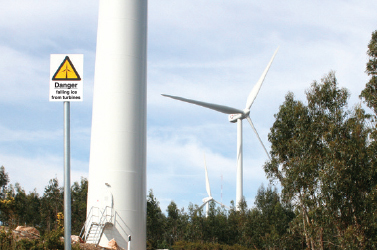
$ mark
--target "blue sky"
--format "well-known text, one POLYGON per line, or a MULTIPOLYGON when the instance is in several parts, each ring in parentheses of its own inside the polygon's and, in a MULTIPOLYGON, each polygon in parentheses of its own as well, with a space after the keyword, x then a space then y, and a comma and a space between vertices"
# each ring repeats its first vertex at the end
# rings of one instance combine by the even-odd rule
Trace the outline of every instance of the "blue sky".
MULTIPOLYGON (((181 207, 187 208, 188 203, 200 204, 206 194, 203 156, 205 152, 212 193, 215 199, 221 201, 221 184, 223 188, 222 202, 226 204, 235 199, 236 167, 236 125, 228 122, 226 115, 185 103, 162 97, 161 92, 243 109, 248 95, 266 66, 276 48, 281 47, 251 110, 251 117, 266 147, 270 148, 267 136, 279 107, 288 91, 292 91, 298 99, 304 100, 306 90, 314 80, 319 80, 331 70, 335 70, 340 86, 348 88, 352 95, 349 102, 351 107, 360 102, 358 96, 368 80, 365 70, 367 44, 373 31, 377 29, 377 2, 373 0, 300 1, 296 0, 279 1, 221 0, 149 0, 148 53, 148 130, 147 187, 153 190, 163 209, 173 200, 181 207)), ((63 185, 63 103, 48 102, 50 54, 84 54, 84 102, 71 103, 71 126, 72 182, 88 176, 94 69, 98 7, 98 1, 84 0, 29 1, 23 0, 12 1, 0 0, 0 125, 0 165, 4 165, 12 183, 19 182, 28 193, 35 188, 41 194, 51 178, 57 177, 63 185)), ((244 194, 249 206, 253 205, 255 195, 261 184, 269 185, 262 167, 267 158, 251 128, 244 121, 244 194)))

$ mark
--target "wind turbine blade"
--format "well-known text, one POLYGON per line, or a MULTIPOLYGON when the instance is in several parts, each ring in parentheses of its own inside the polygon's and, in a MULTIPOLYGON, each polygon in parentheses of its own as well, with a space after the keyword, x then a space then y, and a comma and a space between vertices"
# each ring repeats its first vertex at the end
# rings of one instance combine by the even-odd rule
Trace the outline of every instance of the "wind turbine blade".
POLYGON ((215 104, 198 101, 184 98, 180 97, 163 94, 162 95, 162 96, 169 97, 173 99, 179 100, 184 102, 188 102, 189 103, 194 104, 207 108, 223 113, 228 114, 235 114, 240 113, 242 114, 245 113, 241 110, 234 108, 222 105, 215 104))
POLYGON ((246 109, 250 109, 259 91, 267 73, 273 61, 275 56, 279 49, 279 46, 274 53, 269 63, 265 69, 263 73, 256 84, 253 88, 249 95, 247 99, 246 105, 246 109))
POLYGON ((200 210, 209 202, 207 201, 203 203, 197 210, 200 210))
POLYGON ((211 197, 211 193, 209 181, 207 169, 206 165, 205 154, 204 155, 204 161, 205 169, 206 185, 206 190, 209 197, 211 197))
POLYGON ((259 136, 259 135, 254 126, 249 116, 247 116, 247 119, 252 128, 257 136, 267 155, 270 160, 271 160, 271 159, 268 152, 265 147, 262 141, 259 136))
POLYGON ((230 208, 222 203, 215 200, 212 201, 214 201, 223 207, 226 207, 229 211, 230 208))

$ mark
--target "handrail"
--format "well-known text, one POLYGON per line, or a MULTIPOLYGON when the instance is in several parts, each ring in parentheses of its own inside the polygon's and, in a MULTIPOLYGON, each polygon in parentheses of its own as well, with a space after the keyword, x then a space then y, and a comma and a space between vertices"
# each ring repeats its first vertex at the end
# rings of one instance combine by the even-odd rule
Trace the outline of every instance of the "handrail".
MULTIPOLYGON (((92 236, 96 239, 98 234, 102 232, 103 227, 107 221, 106 218, 107 220, 107 209, 108 207, 106 206, 103 211, 102 210, 101 216, 99 220, 98 225, 94 233, 94 236, 92 236)), ((97 244, 100 242, 95 243, 97 244)), ((99 238, 98 241, 100 240, 99 238)), ((110 218, 111 220, 111 217, 110 218)))
POLYGON ((85 240, 86 236, 85 234, 87 226, 91 224, 92 223, 88 223, 91 222, 93 217, 92 213, 94 209, 100 210, 98 209, 100 208, 92 206, 90 210, 87 217, 86 221, 85 221, 83 226, 80 232, 79 237, 85 240))
POLYGON ((99 228, 98 226, 94 234, 94 238, 97 239, 96 245, 98 245, 102 236, 104 227, 106 226, 106 223, 108 223, 112 221, 112 211, 111 207, 107 206, 106 206, 102 212, 99 223, 99 228), (109 214, 108 216, 107 210, 110 209, 110 215, 109 214), (109 220, 106 219, 110 216, 110 218, 109 220))
POLYGON ((89 212, 88 216, 80 233, 80 237, 85 241, 90 232, 89 231, 91 230, 91 226, 97 221, 98 225, 94 233, 94 238, 96 239, 98 234, 101 234, 98 238, 98 242, 95 243, 98 245, 101 237, 102 237, 103 229, 107 222, 108 223, 112 223, 112 220, 114 216, 113 214, 113 210, 111 207, 107 206, 101 211, 98 207, 92 207, 89 212), (93 214, 97 211, 97 215, 93 214), (108 213, 108 210, 110 210, 110 213, 108 213), (98 218, 95 220, 93 219, 98 218))

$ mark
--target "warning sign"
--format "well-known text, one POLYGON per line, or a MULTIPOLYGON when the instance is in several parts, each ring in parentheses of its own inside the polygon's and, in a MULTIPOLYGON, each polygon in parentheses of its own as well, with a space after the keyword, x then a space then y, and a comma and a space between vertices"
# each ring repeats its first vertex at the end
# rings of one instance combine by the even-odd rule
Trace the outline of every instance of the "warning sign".
POLYGON ((49 101, 83 101, 83 54, 71 54, 67 55, 63 54, 51 54, 50 63, 50 84, 49 101))
POLYGON ((75 68, 70 59, 69 56, 66 56, 64 60, 54 75, 52 79, 52 80, 56 81, 57 80, 81 80, 81 79, 75 68))

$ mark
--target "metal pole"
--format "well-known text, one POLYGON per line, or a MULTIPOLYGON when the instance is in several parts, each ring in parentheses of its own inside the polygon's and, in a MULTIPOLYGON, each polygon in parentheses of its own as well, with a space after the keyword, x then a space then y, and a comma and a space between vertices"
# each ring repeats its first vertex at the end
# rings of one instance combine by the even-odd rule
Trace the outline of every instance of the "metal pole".
POLYGON ((70 178, 70 102, 65 101, 63 104, 64 108, 64 240, 65 250, 71 250, 71 201, 70 178))
POLYGON ((236 211, 240 211, 239 206, 243 198, 243 158, 242 153, 243 155, 242 134, 242 119, 238 119, 237 122, 237 173, 236 194, 236 211))
POLYGON ((128 245, 127 250, 131 250, 131 235, 129 235, 128 238, 128 245))

